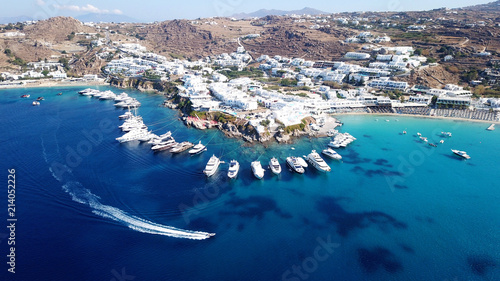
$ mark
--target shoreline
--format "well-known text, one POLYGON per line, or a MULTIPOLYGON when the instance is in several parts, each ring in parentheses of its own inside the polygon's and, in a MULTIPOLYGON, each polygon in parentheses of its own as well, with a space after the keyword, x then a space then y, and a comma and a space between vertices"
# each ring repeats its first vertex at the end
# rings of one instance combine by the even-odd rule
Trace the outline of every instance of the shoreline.
POLYGON ((435 116, 417 115, 408 114, 388 113, 363 113, 358 112, 354 113, 342 113, 332 114, 332 116, 337 117, 335 116, 350 115, 362 115, 383 116, 394 116, 411 117, 427 119, 449 120, 459 121, 470 122, 482 123, 493 124, 500 124, 500 121, 493 121, 483 120, 473 119, 454 117, 435 116))
POLYGON ((18 84, 8 85, 4 85, 0 84, 0 90, 13 89, 36 88, 44 88, 65 87, 77 87, 82 86, 80 87, 93 86, 111 86, 109 83, 105 82, 95 81, 97 82, 79 82, 81 81, 73 82, 51 81, 42 81, 38 83, 31 83, 23 85, 18 84))

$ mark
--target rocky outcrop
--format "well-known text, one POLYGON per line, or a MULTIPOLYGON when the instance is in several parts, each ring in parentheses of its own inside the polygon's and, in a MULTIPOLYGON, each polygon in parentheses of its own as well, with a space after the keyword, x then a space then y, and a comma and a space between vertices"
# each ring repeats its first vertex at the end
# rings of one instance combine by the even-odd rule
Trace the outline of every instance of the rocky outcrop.
POLYGON ((167 95, 171 96, 175 95, 178 91, 175 84, 167 81, 152 81, 147 79, 137 78, 112 78, 110 82, 111 85, 122 89, 129 88, 134 88, 140 91, 145 91, 143 92, 149 91, 153 92, 164 93, 167 95))

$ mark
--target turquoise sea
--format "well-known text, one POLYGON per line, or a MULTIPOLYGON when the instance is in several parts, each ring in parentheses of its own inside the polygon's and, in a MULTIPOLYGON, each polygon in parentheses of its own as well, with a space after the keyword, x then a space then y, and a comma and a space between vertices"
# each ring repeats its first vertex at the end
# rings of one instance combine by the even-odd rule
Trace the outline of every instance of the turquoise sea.
MULTIPOLYGON (((115 108, 112 101, 101 101, 76 94, 85 87, 0 90, 0 140, 1 166, 5 189, 0 215, 5 226, 0 228, 0 280, 402 280, 499 280, 500 272, 500 132, 485 130, 490 124, 397 116, 346 115, 337 117, 345 124, 339 131, 351 133, 358 139, 346 148, 336 150, 344 157, 342 162, 326 159, 333 172, 324 175, 308 167, 304 175, 294 174, 285 168, 285 157, 306 155, 313 149, 320 151, 326 147, 329 139, 301 139, 290 145, 249 145, 239 140, 229 139, 216 130, 202 131, 185 127, 179 119, 178 112, 160 107, 163 96, 125 90, 143 104, 138 111, 150 128, 159 134, 171 130, 176 140, 208 143, 208 151, 198 156, 153 153, 148 145, 136 143, 121 144, 114 140, 120 136, 118 116, 125 111, 115 108), (8 273, 7 256, 9 252, 7 224, 7 169, 16 169, 16 274, 8 273), (228 164, 222 164, 217 174, 208 180, 201 172, 213 153, 227 163, 236 158, 242 166, 238 178, 230 182, 226 176, 228 164), (250 167, 251 161, 260 160, 265 167, 273 155, 280 160, 284 172, 278 177, 267 171, 263 180, 254 179, 250 167), (170 227, 182 230, 217 233, 208 240, 194 240, 167 236, 170 227), (472 158, 464 161, 453 154, 450 149, 466 150, 472 158), (418 132, 439 146, 431 147, 417 137, 418 132), (30 104, 39 96, 46 97, 37 108, 30 104), (441 131, 452 132, 452 138, 441 137, 441 131), (26 93, 32 95, 28 100, 19 97, 26 93)), ((111 87, 96 87, 101 90, 122 91, 111 87)))

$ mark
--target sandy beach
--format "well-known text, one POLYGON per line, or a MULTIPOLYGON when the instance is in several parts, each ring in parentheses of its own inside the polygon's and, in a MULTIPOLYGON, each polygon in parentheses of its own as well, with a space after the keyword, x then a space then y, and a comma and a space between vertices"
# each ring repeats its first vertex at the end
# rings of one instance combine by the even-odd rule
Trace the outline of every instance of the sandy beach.
POLYGON ((357 112, 355 113, 342 113, 334 114, 331 116, 336 117, 340 117, 344 115, 362 115, 383 116, 394 116, 413 117, 418 118, 437 119, 441 119, 461 121, 471 122, 475 122, 491 124, 500 124, 500 121, 494 121, 482 120, 472 119, 453 117, 435 116, 417 115, 408 114, 386 113, 361 113, 357 112))
POLYGON ((14 83, 10 84, 0 84, 0 89, 7 89, 30 88, 53 87, 64 87, 81 86, 85 87, 86 86, 95 86, 108 85, 110 84, 103 81, 65 81, 43 80, 26 80, 24 81, 20 81, 14 85, 14 83), (21 84, 25 81, 26 83, 21 84))

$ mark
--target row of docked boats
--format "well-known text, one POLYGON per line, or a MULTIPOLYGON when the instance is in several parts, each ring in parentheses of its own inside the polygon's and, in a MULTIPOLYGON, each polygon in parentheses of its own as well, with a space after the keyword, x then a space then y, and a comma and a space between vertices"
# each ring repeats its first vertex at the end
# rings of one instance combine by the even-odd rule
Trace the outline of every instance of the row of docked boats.
POLYGON ((141 103, 136 99, 131 97, 126 93, 122 93, 118 95, 110 91, 106 91, 102 92, 98 90, 89 88, 81 91, 78 93, 83 96, 87 96, 97 98, 100 100, 114 100, 115 102, 114 106, 120 108, 137 108, 141 106, 141 103))
POLYGON ((124 123, 118 127, 126 134, 115 139, 121 143, 134 141, 145 142, 150 145, 152 150, 156 152, 167 151, 175 154, 177 153, 181 153, 189 149, 188 153, 191 155, 199 154, 207 150, 206 146, 201 143, 201 141, 195 145, 193 143, 186 141, 180 142, 176 142, 170 131, 161 135, 157 135, 151 131, 149 131, 147 126, 145 125, 141 116, 134 115, 131 111, 128 111, 118 117, 124 121, 124 123))
POLYGON ((329 147, 334 148, 344 148, 346 147, 354 141, 357 139, 350 134, 346 132, 347 133, 343 133, 335 132, 337 133, 333 136, 333 140, 328 144, 329 147))
MULTIPOLYGON (((292 156, 286 158, 286 165, 294 172, 301 174, 305 173, 305 168, 312 166, 321 172, 330 172, 331 168, 314 149, 311 153, 303 158, 292 156)), ((218 169, 221 163, 220 159, 214 155, 209 160, 204 169, 203 172, 207 177, 213 176, 218 169)), ((260 161, 253 161, 250 165, 254 176, 258 179, 263 179, 266 170, 263 167, 260 161)), ((229 164, 229 168, 227 174, 228 178, 233 179, 237 177, 241 165, 235 160, 231 160, 229 164)), ((274 175, 278 175, 282 173, 282 168, 277 158, 274 157, 270 159, 268 167, 274 175)), ((334 157, 330 157, 333 159, 341 159, 341 155, 330 149, 329 153, 333 153, 334 157)))

